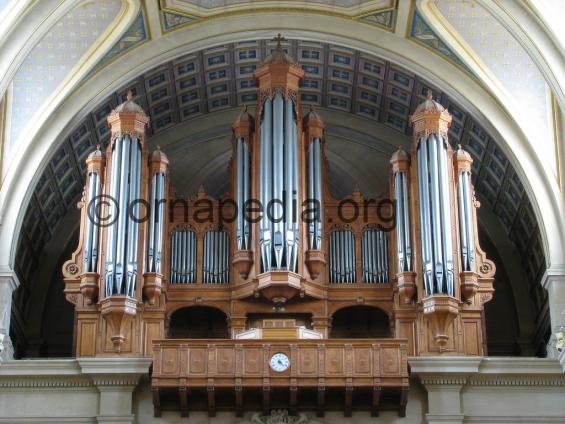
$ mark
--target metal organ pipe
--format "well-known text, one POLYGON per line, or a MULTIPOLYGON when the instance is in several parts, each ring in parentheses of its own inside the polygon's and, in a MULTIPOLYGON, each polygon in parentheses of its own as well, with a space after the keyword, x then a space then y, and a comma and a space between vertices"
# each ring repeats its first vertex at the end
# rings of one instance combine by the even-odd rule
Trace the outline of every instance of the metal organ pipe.
POLYGON ((447 294, 454 295, 453 255, 452 242, 452 233, 450 207, 449 182, 448 177, 447 150, 447 140, 440 136, 435 137, 438 151, 440 193, 441 208, 440 206, 442 226, 441 228, 444 268, 445 266, 445 279, 447 294))
POLYGON ((126 288, 125 292, 128 296, 133 297, 137 276, 138 231, 139 207, 141 176, 141 149, 137 140, 133 139, 131 143, 131 152, 130 156, 131 164, 130 169, 129 192, 127 218, 128 223, 127 236, 128 241, 127 246, 127 275, 126 288))
POLYGON ((322 235, 322 221, 323 201, 321 177, 321 139, 317 137, 312 140, 308 153, 309 163, 308 170, 309 180, 309 197, 310 201, 317 205, 317 218, 311 222, 309 226, 309 249, 321 249, 322 235))
POLYGON ((363 231, 362 242, 363 272, 363 281, 366 283, 388 283, 388 250, 387 235, 382 231, 374 228, 370 228, 363 231))
POLYGON ((439 293, 454 296, 453 266, 451 232, 451 223, 448 186, 447 147, 443 138, 430 133, 429 137, 421 137, 418 146, 418 179, 420 203, 421 236, 422 248, 422 261, 426 293, 429 295, 439 293))
POLYGON ((213 230, 206 232, 204 239, 204 244, 203 283, 228 283, 229 273, 229 243, 228 232, 213 230))
POLYGON ((128 210, 133 201, 139 198, 141 173, 141 147, 137 138, 133 139, 128 134, 114 139, 113 146, 110 188, 109 193, 111 199, 109 209, 109 216, 115 218, 114 222, 109 226, 106 253, 105 284, 105 292, 106 296, 122 294, 133 296, 135 289, 137 268, 138 225, 128 212, 135 214, 137 210, 135 205, 131 211, 128 210))
POLYGON ((161 269, 163 246, 164 216, 165 200, 165 174, 159 170, 152 178, 150 202, 150 216, 148 242, 147 267, 147 272, 153 272, 160 273, 161 269))
POLYGON ((85 272, 97 272, 98 247, 98 236, 99 224, 97 220, 97 211, 100 205, 99 198, 101 191, 100 181, 98 172, 89 172, 88 200, 87 207, 93 207, 92 213, 87 214, 85 237, 84 271, 85 272))
POLYGON ((236 233, 237 241, 237 248, 241 250, 245 250, 249 249, 249 227, 245 217, 245 205, 249 198, 249 165, 250 161, 247 141, 241 137, 236 139, 236 181, 237 203, 238 208, 236 233))
POLYGON ((173 231, 171 238, 171 251, 170 274, 170 284, 190 284, 195 283, 196 272, 196 236, 194 231, 186 229, 182 230, 173 231))
POLYGON ((273 99, 265 100, 261 125, 261 156, 260 189, 261 202, 269 213, 264 213, 261 223, 260 232, 260 247, 263 272, 275 269, 284 269, 295 272, 297 268, 298 246, 298 223, 294 222, 298 216, 298 205, 294 198, 298 191, 298 138, 296 118, 293 101, 290 97, 285 99, 281 93, 276 93, 273 99))
MULTIPOLYGON (((329 240, 329 249, 330 253, 329 258, 330 278, 330 282, 335 283, 353 283, 356 281, 355 264, 355 238, 353 232, 349 230, 335 230, 330 233, 329 240)), ((369 257, 368 252, 363 251, 364 257, 369 257)))
POLYGON ((472 206, 470 173, 468 171, 464 171, 459 174, 458 188, 459 206, 459 217, 460 223, 462 266, 462 271, 474 271, 475 256, 474 251, 474 239, 472 210, 472 206))
MULTIPOLYGON (((263 119, 261 122, 261 163, 260 184, 261 204, 268 205, 269 200, 272 198, 271 193, 272 159, 271 148, 272 126, 272 103, 271 99, 266 99, 263 106, 263 119)), ((260 246, 263 269, 263 271, 267 271, 271 269, 271 254, 272 250, 271 241, 271 226, 267 214, 263 213, 260 232, 260 246)))

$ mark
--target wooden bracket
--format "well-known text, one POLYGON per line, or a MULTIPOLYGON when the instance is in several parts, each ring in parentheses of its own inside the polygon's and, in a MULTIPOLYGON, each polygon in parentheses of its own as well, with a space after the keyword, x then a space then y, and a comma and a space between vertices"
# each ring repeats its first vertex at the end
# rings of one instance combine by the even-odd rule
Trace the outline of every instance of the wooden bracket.
POLYGON ((161 417, 161 409, 160 396, 160 392, 158 387, 152 387, 152 395, 154 411, 154 417, 161 417))
POLYGON ((178 389, 180 404, 181 417, 188 417, 189 414, 188 409, 188 390, 186 386, 182 386, 178 388, 178 389))
POLYGON ((215 391, 215 387, 207 387, 207 392, 208 412, 208 416, 211 417, 215 417, 216 415, 215 391))

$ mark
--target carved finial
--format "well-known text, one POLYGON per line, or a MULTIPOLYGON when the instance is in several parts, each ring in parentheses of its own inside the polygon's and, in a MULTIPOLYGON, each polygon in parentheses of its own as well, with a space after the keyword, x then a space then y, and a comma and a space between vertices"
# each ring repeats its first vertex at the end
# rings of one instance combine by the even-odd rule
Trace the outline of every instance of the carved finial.
POLYGON ((286 41, 286 37, 285 39, 281 34, 282 33, 278 33, 278 34, 274 39, 273 37, 272 41, 277 41, 277 47, 276 45, 277 50, 283 49, 282 48, 281 41, 286 41))
POLYGON ((100 150, 100 144, 97 144, 96 146, 96 150, 100 150))
POLYGON ((161 150, 160 145, 161 144, 157 144, 156 148, 159 152, 161 150))
POLYGON ((430 89, 428 89, 427 92, 427 98, 428 100, 432 100, 433 96, 432 90, 430 89))
POLYGON ((246 111, 247 113, 248 107, 247 105, 243 105, 242 109, 242 113, 243 112, 245 113, 246 111))
POLYGON ((312 105, 309 106, 309 111, 312 112, 314 111, 314 106, 312 105))
POLYGON ((458 144, 458 150, 461 150, 462 149, 462 145, 460 144, 458 144))
POLYGON ((129 90, 128 91, 127 96, 127 100, 130 101, 134 100, 133 99, 133 93, 131 89, 129 90))

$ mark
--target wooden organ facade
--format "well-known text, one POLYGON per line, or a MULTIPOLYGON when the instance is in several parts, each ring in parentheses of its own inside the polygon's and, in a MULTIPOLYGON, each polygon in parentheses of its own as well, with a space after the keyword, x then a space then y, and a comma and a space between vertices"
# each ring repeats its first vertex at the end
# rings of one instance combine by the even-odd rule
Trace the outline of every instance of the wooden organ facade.
POLYGON ((83 197, 79 246, 63 267, 66 299, 75 306, 75 356, 154 356, 152 380, 156 416, 160 414, 162 394, 177 389, 182 413, 186 415, 199 391, 211 415, 226 397, 240 413, 249 399, 260 399, 264 411, 274 405, 281 388, 291 412, 300 407, 296 393, 311 390, 315 395, 313 406, 321 415, 328 404, 325 393, 339 391, 346 415, 357 405, 358 393, 369 393, 362 407, 378 414, 382 399, 394 398, 401 415, 406 407, 408 383, 407 357, 425 355, 481 355, 486 354, 483 305, 492 298, 495 267, 479 247, 475 201, 471 179, 471 157, 460 148, 452 150, 446 133, 452 117, 430 96, 413 114, 414 138, 410 152, 399 149, 390 160, 390 199, 370 200, 356 192, 346 199, 333 199, 328 187, 324 120, 314 109, 303 115, 299 92, 305 71, 278 46, 255 73, 259 98, 254 117, 244 108, 233 123, 230 194, 217 200, 202 191, 190 199, 175 198, 169 176, 169 160, 159 148, 150 153, 144 136, 149 117, 130 97, 110 114, 111 142, 104 153, 97 148, 87 159, 87 181, 83 197), (169 339, 172 316, 181 309, 207 306, 225 313, 229 339, 169 339), (359 307, 378 308, 388 319, 387 338, 331 338, 332 317, 340 310, 359 307), (245 395, 256 390, 260 397, 245 395))

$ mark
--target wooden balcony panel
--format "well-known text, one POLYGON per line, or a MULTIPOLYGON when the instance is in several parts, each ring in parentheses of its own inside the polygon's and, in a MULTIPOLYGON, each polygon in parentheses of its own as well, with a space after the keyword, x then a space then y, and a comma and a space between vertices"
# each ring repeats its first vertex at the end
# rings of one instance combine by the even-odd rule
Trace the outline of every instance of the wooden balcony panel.
POLYGON ((403 389, 408 387, 407 354, 407 344, 405 340, 391 339, 374 339, 352 340, 333 339, 317 340, 300 340, 292 339, 271 341, 257 340, 184 340, 169 339, 153 341, 153 386, 158 388, 186 386, 193 387, 287 387, 317 387, 321 385, 325 387, 386 387, 403 389), (290 359, 290 366, 286 371, 276 372, 270 368, 269 361, 272 354, 283 351, 290 359))

